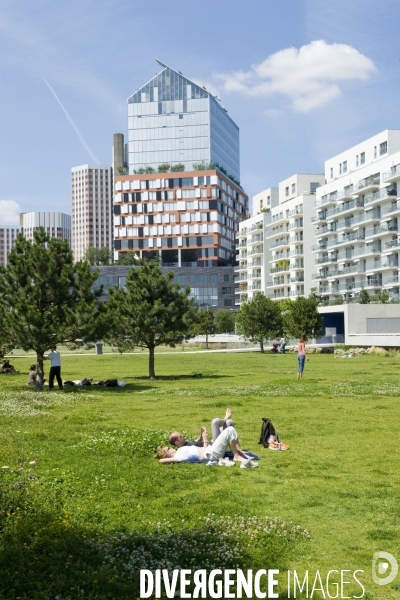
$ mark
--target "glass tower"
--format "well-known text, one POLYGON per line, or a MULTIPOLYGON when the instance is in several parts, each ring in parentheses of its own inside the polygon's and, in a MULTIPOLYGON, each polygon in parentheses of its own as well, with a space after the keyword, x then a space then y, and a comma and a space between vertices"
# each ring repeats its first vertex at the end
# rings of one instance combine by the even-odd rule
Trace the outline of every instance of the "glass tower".
POLYGON ((127 159, 130 173, 151 167, 157 171, 160 165, 167 163, 173 168, 178 165, 184 165, 185 170, 197 170, 196 163, 214 163, 236 179, 240 181, 239 136, 239 128, 228 115, 226 109, 220 105, 219 100, 208 91, 161 62, 156 61, 163 67, 162 71, 128 98, 128 138, 127 159))

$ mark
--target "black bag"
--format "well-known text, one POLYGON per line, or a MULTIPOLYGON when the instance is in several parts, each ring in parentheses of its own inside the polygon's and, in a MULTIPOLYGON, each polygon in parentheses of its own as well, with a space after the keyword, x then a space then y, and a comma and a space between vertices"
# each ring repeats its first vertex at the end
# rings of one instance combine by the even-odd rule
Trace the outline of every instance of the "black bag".
POLYGON ((279 441, 279 437, 270 419, 266 418, 262 418, 263 423, 262 425, 259 442, 258 443, 263 445, 265 448, 269 448, 269 440, 272 435, 274 440, 279 441))
POLYGON ((117 379, 109 379, 108 381, 107 379, 104 385, 107 387, 115 387, 119 384, 118 383, 117 379))

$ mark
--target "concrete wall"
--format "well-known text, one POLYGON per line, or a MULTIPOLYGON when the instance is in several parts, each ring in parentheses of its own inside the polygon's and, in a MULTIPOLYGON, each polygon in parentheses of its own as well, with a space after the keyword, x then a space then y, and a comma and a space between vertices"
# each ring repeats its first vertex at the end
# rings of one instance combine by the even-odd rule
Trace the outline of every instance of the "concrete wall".
POLYGON ((365 346, 400 347, 400 304, 354 304, 343 305, 324 307, 319 307, 319 312, 323 314, 344 313, 344 318, 345 337, 344 342, 346 345, 365 346))

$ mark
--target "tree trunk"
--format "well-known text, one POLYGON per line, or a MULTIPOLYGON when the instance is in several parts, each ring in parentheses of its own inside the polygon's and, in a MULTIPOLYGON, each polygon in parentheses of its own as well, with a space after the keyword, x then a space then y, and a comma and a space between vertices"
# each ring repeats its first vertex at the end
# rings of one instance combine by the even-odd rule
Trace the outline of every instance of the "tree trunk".
POLYGON ((206 333, 206 349, 208 349, 208 333, 206 333))
POLYGON ((149 378, 151 379, 156 379, 154 365, 155 349, 154 347, 149 347, 149 378))
POLYGON ((264 345, 263 341, 260 341, 260 349, 261 353, 265 353, 264 349, 264 345))
POLYGON ((43 387, 44 372, 43 367, 43 354, 38 352, 37 353, 37 370, 36 385, 35 387, 36 391, 42 391, 43 387))

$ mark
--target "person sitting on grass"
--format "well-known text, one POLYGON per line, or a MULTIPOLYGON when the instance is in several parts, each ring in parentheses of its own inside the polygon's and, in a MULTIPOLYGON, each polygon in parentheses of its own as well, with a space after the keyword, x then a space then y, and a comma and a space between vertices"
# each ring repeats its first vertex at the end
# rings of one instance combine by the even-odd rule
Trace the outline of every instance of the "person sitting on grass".
POLYGON ((252 461, 244 452, 239 445, 237 432, 234 427, 229 426, 221 432, 212 445, 209 445, 208 438, 208 433, 206 428, 202 428, 202 447, 194 446, 181 446, 176 450, 164 445, 158 448, 156 456, 160 463, 197 462, 208 459, 207 466, 234 466, 234 462, 224 458, 226 451, 229 445, 234 455, 241 461, 241 468, 257 468, 258 464, 252 461))
POLYGON ((4 372, 11 373, 20 373, 14 367, 14 366, 9 363, 8 359, 5 359, 3 363, 1 368, 4 372))
MULTIPOLYGON (((36 366, 34 363, 33 365, 31 365, 28 378, 28 385, 32 386, 36 386, 37 377, 36 366)), ((43 383, 45 383, 47 379, 43 379, 43 383)))
MULTIPOLYGON (((186 440, 183 434, 176 431, 172 432, 169 436, 169 443, 179 448, 186 446, 192 446, 203 447, 202 434, 204 427, 201 427, 200 434, 196 440, 186 440)), ((213 441, 215 441, 223 430, 230 426, 234 427, 235 423, 231 418, 232 412, 230 408, 227 408, 225 416, 223 419, 217 418, 213 419, 211 423, 211 428, 213 441)))

